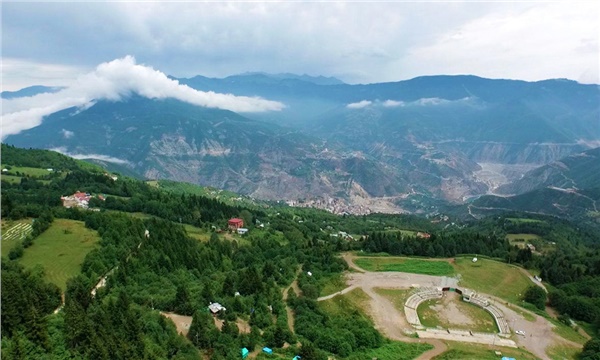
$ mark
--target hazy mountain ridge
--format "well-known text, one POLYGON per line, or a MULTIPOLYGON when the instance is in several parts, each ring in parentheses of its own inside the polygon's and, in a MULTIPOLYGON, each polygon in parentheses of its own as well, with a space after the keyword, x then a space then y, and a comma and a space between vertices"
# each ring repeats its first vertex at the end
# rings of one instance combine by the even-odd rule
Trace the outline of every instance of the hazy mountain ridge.
POLYGON ((562 189, 582 190, 599 186, 600 182, 600 148, 596 148, 584 152, 571 155, 562 159, 532 170, 524 174, 522 178, 512 183, 499 187, 498 192, 504 194, 520 194, 546 187, 554 187, 562 189))
POLYGON ((43 93, 51 93, 56 92, 62 89, 62 87, 53 87, 37 85, 38 86, 32 86, 28 87, 15 91, 4 91, 0 92, 0 98, 5 99, 11 99, 21 97, 25 97, 37 95, 43 93))
POLYGON ((484 79, 473 76, 433 76, 392 83, 357 85, 320 83, 336 80, 310 77, 253 73, 215 79, 199 76, 179 81, 196 89, 266 98, 283 102, 286 107, 280 112, 255 113, 242 116, 233 112, 197 107, 173 100, 153 101, 135 95, 120 102, 101 101, 86 110, 68 109, 47 117, 40 126, 6 138, 7 143, 28 147, 59 148, 71 154, 101 154, 115 158, 123 166, 147 178, 164 178, 212 186, 266 199, 308 199, 318 197, 333 197, 359 202, 381 199, 400 208, 427 208, 438 199, 459 204, 469 198, 487 193, 522 176, 524 171, 588 149, 588 144, 600 140, 598 86, 559 80, 532 82, 484 79))
POLYGON ((355 182, 371 196, 382 196, 399 193, 403 185, 395 182, 396 173, 365 157, 332 148, 327 149, 321 141, 288 129, 248 119, 230 111, 200 108, 173 100, 157 101, 134 97, 124 102, 98 102, 87 110, 79 112, 69 109, 51 115, 39 126, 7 139, 7 143, 23 146, 56 148, 70 154, 102 154, 148 178, 162 178, 208 185, 268 199, 292 199, 330 195, 346 196, 352 188, 351 183, 355 182))

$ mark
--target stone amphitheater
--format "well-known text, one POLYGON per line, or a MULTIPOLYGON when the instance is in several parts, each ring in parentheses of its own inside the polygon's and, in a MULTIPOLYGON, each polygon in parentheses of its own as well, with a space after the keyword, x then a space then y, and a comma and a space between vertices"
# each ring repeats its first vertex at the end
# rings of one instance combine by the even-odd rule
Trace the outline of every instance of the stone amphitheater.
MULTIPOLYGON (((404 307, 405 315, 408 322, 414 327, 419 330, 431 331, 435 329, 428 329, 422 325, 417 312, 417 308, 422 302, 433 299, 439 299, 443 297, 444 291, 454 291, 462 295, 464 301, 470 302, 482 308, 490 313, 493 317, 499 330, 499 335, 503 337, 510 337, 511 331, 503 313, 496 307, 491 304, 488 299, 480 295, 469 289, 463 289, 444 287, 427 287, 425 288, 420 288, 406 300, 404 307)), ((446 332, 451 333, 449 328, 446 332)))

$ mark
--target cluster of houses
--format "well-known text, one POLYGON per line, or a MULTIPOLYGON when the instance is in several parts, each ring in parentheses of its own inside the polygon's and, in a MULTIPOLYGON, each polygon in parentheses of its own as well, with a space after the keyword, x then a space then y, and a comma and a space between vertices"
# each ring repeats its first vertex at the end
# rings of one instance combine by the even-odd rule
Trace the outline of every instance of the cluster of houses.
MULTIPOLYGON (((90 193, 85 193, 78 191, 73 194, 66 196, 61 196, 62 204, 65 208, 69 208, 76 207, 87 209, 88 208, 90 199, 93 197, 90 193)), ((100 195, 96 195, 97 198, 103 201, 105 200, 104 196, 100 195)))
POLYGON ((337 233, 333 233, 329 235, 332 237, 337 237, 341 238, 345 240, 355 240, 354 237, 346 232, 342 231, 338 231, 337 233))

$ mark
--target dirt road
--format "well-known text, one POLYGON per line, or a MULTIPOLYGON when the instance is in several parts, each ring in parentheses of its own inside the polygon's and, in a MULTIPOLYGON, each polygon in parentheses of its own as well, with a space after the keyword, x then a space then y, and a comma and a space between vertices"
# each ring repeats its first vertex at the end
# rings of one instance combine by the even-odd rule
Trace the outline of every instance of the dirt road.
MULTIPOLYGON (((425 352, 415 359, 417 360, 428 360, 445 352, 448 348, 442 341, 434 339, 419 339, 406 335, 414 331, 405 318, 394 306, 389 300, 373 291, 375 287, 388 287, 379 285, 392 285, 397 283, 394 281, 390 282, 388 277, 375 273, 370 273, 354 264, 352 255, 347 253, 342 256, 351 268, 361 273, 359 274, 348 274, 348 281, 349 287, 337 293, 319 298, 318 301, 326 300, 338 295, 344 294, 359 287, 370 297, 370 305, 367 311, 374 321, 376 329, 389 339, 394 340, 411 343, 427 343, 433 346, 433 349, 425 352)), ((407 281, 408 286, 405 287, 410 287, 411 274, 402 274, 399 276, 393 276, 393 278, 407 281)))
MULTIPOLYGON (((390 301, 374 291, 375 288, 401 289, 407 289, 415 285, 423 287, 431 287, 444 286, 457 287, 457 280, 452 278, 396 272, 368 272, 356 265, 352 254, 347 253, 342 255, 349 267, 357 271, 346 275, 348 287, 342 291, 317 299, 322 302, 360 287, 370 298, 369 315, 373 318, 376 328, 388 338, 408 342, 426 342, 433 345, 434 349, 423 354, 417 359, 429 359, 445 351, 447 347, 442 341, 433 339, 417 339, 406 336, 415 330, 408 323, 403 313, 395 308, 390 301)), ((545 351, 548 347, 562 343, 566 345, 581 348, 580 344, 564 339, 553 332, 554 325, 546 319, 500 299, 489 295, 481 294, 490 299, 496 307, 502 311, 512 330, 521 330, 525 332, 525 336, 514 336, 517 344, 541 359, 549 359, 545 351), (527 312, 534 317, 535 321, 527 321, 519 312, 527 312)), ((540 283, 532 279, 537 285, 543 287, 540 283)))
POLYGON ((161 310, 160 314, 172 320, 176 326, 177 332, 181 334, 186 338, 192 321, 192 316, 186 316, 173 313, 169 312, 162 312, 161 310))
POLYGON ((294 334, 294 313, 292 309, 288 306, 286 301, 288 297, 288 293, 290 289, 293 289, 296 295, 298 296, 302 293, 297 283, 297 277, 302 270, 301 268, 296 271, 296 277, 292 283, 286 288, 282 289, 282 295, 284 303, 286 303, 286 310, 288 326, 290 331, 294 334))

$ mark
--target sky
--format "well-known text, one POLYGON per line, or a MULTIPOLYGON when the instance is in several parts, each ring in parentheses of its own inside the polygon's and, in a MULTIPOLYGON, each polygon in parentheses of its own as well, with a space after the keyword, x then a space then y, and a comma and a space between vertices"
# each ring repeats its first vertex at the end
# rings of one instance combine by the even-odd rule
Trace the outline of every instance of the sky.
POLYGON ((88 3, 56 2, 30 3, 2 1, 2 90, 15 90, 32 85, 65 86, 80 83, 81 78, 98 71, 99 65, 134 58, 134 63, 178 77, 206 76, 220 77, 252 71, 283 72, 336 77, 348 83, 370 83, 402 80, 424 75, 451 74, 470 74, 491 78, 503 78, 533 81, 552 78, 566 78, 585 83, 599 83, 600 2, 289 2, 176 2, 100 2, 88 3))

